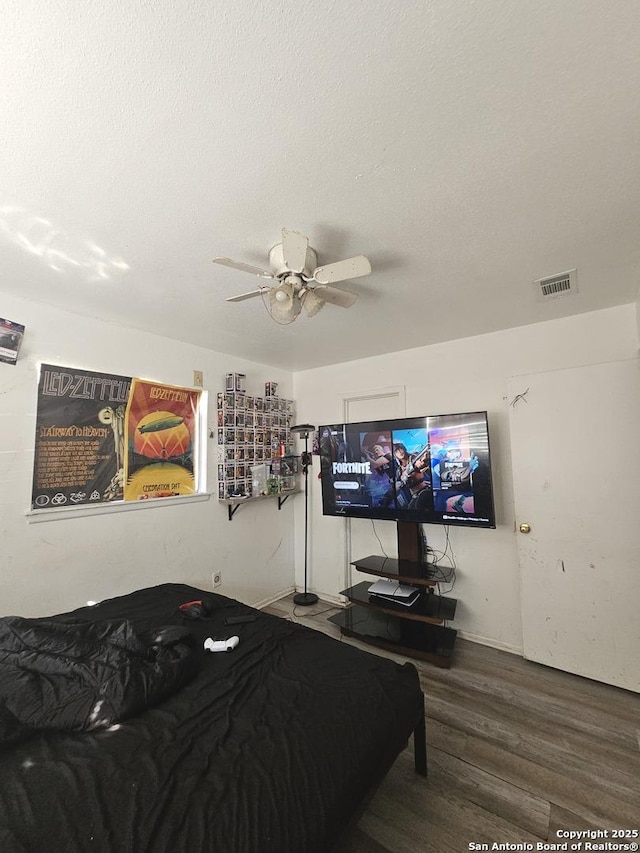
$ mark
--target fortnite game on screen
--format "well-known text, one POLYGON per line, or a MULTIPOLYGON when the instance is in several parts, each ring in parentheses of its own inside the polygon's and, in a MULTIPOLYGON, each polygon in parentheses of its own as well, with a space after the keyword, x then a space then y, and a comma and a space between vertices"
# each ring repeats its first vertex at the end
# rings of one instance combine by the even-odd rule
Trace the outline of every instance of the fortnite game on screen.
POLYGON ((428 519, 436 515, 443 520, 455 518, 473 520, 478 508, 474 486, 474 475, 483 460, 487 461, 488 441, 485 422, 475 421, 467 415, 440 416, 372 423, 344 424, 322 427, 319 438, 322 472, 323 504, 329 514, 428 519))
POLYGON ((382 515, 390 511, 417 510, 432 506, 430 460, 426 420, 421 418, 413 427, 409 421, 398 422, 408 427, 398 430, 385 429, 368 430, 368 424, 347 424, 323 427, 320 436, 320 447, 323 478, 323 496, 327 505, 332 507, 332 512, 363 509, 380 510, 382 515))

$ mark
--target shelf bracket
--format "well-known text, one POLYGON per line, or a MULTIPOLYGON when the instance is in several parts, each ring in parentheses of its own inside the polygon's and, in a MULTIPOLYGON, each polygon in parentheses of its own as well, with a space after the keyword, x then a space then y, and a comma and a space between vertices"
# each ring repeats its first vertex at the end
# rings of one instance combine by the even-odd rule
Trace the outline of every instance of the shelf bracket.
POLYGON ((296 494, 298 492, 294 490, 284 494, 268 494, 252 497, 245 498, 244 500, 232 501, 225 500, 224 502, 227 506, 228 516, 228 520, 231 521, 234 515, 241 505, 248 502, 276 497, 278 498, 278 510, 280 510, 286 501, 292 494, 296 494))

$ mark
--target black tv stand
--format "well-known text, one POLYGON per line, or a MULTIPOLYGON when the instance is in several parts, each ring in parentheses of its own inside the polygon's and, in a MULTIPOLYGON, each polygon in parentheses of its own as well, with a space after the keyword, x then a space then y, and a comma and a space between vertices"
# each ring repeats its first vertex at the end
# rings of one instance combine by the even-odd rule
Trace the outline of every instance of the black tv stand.
POLYGON ((413 585, 420 590, 417 600, 409 607, 368 593, 371 582, 361 582, 341 592, 351 602, 344 611, 333 616, 328 620, 340 626, 342 635, 356 638, 375 646, 427 661, 439 667, 450 668, 457 631, 442 624, 454 618, 457 600, 438 595, 435 591, 441 573, 424 559, 420 525, 412 522, 398 522, 398 559, 372 555, 352 562, 360 572, 413 585))

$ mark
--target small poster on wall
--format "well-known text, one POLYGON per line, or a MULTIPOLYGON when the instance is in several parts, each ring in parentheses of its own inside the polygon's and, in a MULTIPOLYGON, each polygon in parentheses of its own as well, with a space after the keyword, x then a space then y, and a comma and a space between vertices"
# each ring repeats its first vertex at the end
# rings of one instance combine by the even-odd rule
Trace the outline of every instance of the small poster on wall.
POLYGON ((47 507, 123 500, 124 440, 124 419, 132 378, 43 364, 40 373, 36 422, 35 456, 32 495, 32 509, 41 509, 47 507))
POLYGON ((196 493, 194 460, 200 391, 134 379, 127 408, 125 425, 127 452, 125 457, 124 490, 125 500, 138 500, 190 494, 196 493))
POLYGON ((0 318, 0 362, 16 365, 18 354, 25 329, 24 325, 4 319, 0 318))

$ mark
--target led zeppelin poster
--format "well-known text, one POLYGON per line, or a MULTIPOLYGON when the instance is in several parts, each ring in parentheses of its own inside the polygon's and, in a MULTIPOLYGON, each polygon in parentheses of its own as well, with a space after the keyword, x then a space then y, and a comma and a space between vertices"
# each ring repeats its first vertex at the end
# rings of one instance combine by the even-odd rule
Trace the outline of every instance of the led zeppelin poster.
POLYGON ((133 379, 125 420, 126 448, 124 478, 124 499, 128 501, 192 494, 197 490, 194 463, 198 409, 201 391, 133 379))
POLYGON ((38 390, 32 504, 34 510, 86 504, 137 500, 196 493, 197 487, 194 467, 201 391, 161 384, 123 376, 46 364, 41 364, 38 390))
POLYGON ((124 444, 124 419, 132 378, 43 364, 40 371, 37 406, 32 508, 37 509, 123 500, 124 444))

